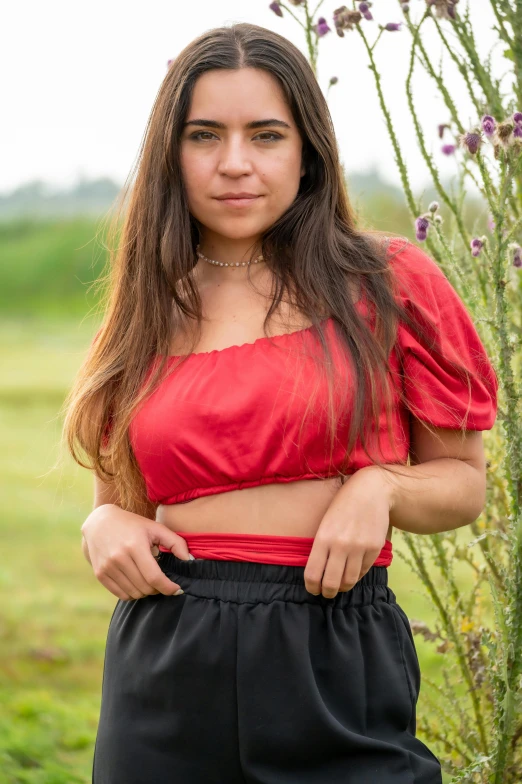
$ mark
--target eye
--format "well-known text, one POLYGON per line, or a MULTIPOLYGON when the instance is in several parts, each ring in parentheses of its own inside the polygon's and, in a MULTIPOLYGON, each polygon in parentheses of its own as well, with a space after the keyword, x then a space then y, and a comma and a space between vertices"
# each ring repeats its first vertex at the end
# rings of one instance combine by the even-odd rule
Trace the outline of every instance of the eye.
MULTIPOLYGON (((273 138, 267 140, 263 140, 265 144, 274 141, 284 138, 282 136, 276 133, 270 132, 262 132, 257 136, 267 135, 273 138)), ((199 137, 203 134, 208 134, 211 136, 215 135, 208 131, 200 131, 191 135, 190 138, 196 141, 206 141, 199 137)))
POLYGON ((207 134, 212 135, 211 132, 207 131, 200 131, 191 135, 190 138, 196 140, 196 141, 200 141, 199 136, 202 134, 207 134))
POLYGON ((273 137, 273 138, 266 141, 270 142, 276 140, 278 140, 282 138, 279 134, 270 132, 262 132, 262 133, 258 135, 267 135, 273 137))

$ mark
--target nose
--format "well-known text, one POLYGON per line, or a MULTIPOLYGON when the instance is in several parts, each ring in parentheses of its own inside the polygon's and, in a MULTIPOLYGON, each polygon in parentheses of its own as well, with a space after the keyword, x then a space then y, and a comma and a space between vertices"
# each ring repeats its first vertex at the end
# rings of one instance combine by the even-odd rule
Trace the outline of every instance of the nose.
POLYGON ((248 145, 239 139, 235 141, 231 139, 221 145, 218 166, 218 170, 220 174, 236 177, 243 174, 251 173, 252 169, 252 162, 248 150, 248 145))

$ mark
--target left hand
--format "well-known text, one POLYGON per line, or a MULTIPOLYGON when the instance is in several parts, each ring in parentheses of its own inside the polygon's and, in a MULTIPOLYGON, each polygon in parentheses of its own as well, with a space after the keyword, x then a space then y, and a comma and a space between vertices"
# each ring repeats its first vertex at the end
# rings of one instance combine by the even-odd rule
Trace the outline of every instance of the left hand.
POLYGON ((351 475, 335 496, 320 524, 304 572, 305 588, 314 595, 322 593, 325 598, 334 598, 339 591, 344 592, 350 590, 372 566, 384 545, 390 521, 390 511, 393 505, 392 486, 382 475, 381 470, 370 470, 364 468, 351 475))

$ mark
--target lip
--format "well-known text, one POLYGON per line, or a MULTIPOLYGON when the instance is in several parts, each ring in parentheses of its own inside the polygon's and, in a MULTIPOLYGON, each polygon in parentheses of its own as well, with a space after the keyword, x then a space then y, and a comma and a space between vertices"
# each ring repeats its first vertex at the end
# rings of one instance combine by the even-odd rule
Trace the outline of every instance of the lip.
POLYGON ((251 196, 231 197, 227 198, 219 197, 218 200, 222 203, 228 206, 237 207, 246 207, 250 205, 254 202, 261 198, 260 196, 251 196))
POLYGON ((232 199, 249 198, 257 198, 259 194, 255 194, 248 192, 227 192, 216 198, 223 200, 232 199))

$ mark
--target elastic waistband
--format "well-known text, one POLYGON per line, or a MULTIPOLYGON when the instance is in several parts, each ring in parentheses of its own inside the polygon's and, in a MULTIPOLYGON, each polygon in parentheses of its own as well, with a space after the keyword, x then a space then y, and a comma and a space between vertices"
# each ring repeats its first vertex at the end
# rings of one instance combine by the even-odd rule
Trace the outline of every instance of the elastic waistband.
MULTIPOLYGON (((187 541, 189 552, 197 558, 203 558, 217 560, 244 561, 294 566, 306 566, 314 541, 314 537, 281 536, 220 532, 191 532, 177 531, 176 533, 187 541)), ((373 566, 390 566, 393 559, 392 540, 385 540, 385 543, 373 566)), ((170 550, 160 545, 158 549, 162 552, 170 552, 170 550)))
POLYGON ((333 598, 329 599, 320 594, 316 597, 306 589, 304 579, 305 567, 240 561, 201 559, 187 561, 180 559, 172 553, 162 551, 156 559, 164 573, 183 588, 185 594, 204 598, 241 603, 252 603, 282 601, 327 605, 342 609, 349 606, 360 606, 381 601, 396 603, 396 596, 388 584, 388 568, 383 566, 372 566, 351 590, 340 592, 333 598))

